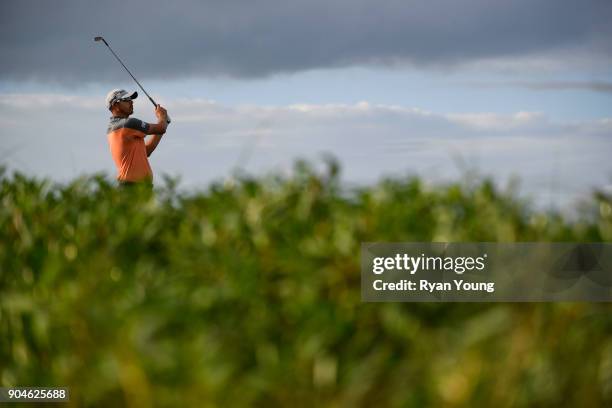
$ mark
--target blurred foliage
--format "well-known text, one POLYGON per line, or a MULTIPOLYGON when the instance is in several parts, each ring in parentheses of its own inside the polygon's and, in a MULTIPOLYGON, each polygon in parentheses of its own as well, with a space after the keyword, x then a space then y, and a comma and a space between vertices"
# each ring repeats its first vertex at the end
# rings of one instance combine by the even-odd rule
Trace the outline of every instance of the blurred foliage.
POLYGON ((180 192, 172 179, 153 192, 137 188, 121 189, 103 176, 80 178, 65 186, 17 175, 0 174, 0 385, 5 386, 70 386, 73 406, 329 406, 336 407, 405 406, 599 406, 612 404, 612 316, 609 304, 564 303, 550 304, 513 304, 361 303, 360 298, 360 242, 373 241, 612 241, 612 199, 596 194, 577 219, 568 220, 559 214, 534 210, 511 191, 501 192, 487 179, 432 187, 415 178, 384 180, 374 186, 347 191, 340 186, 338 165, 330 160, 326 171, 318 172, 305 162, 298 162, 291 176, 239 177, 230 182, 214 184, 205 192, 180 192))

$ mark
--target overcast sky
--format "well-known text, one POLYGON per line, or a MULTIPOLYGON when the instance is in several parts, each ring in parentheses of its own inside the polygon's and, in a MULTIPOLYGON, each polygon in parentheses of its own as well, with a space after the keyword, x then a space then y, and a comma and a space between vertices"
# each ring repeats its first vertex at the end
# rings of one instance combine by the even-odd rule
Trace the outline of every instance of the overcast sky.
POLYGON ((271 0, 243 1, 67 1, 3 1, 0 33, 3 61, 0 74, 8 79, 20 80, 33 78, 66 82, 121 79, 120 74, 92 44, 93 36, 103 33, 145 77, 173 79, 189 76, 222 75, 253 78, 279 73, 367 64, 413 66, 422 69, 446 69, 483 59, 549 55, 561 58, 564 52, 582 53, 589 63, 606 65, 612 55, 612 3, 608 0, 521 0, 503 1, 477 0, 386 1, 342 0, 276 1, 271 0))
MULTIPOLYGON (((0 6, 0 155, 4 166, 59 180, 97 171, 115 173, 104 135, 108 116, 103 103, 106 92, 115 87, 137 88, 104 46, 92 39, 102 34, 150 92, 166 106, 175 121, 152 158, 155 173, 180 174, 188 185, 201 185, 222 177, 239 164, 253 173, 288 166, 296 156, 313 158, 326 151, 342 159, 347 180, 370 183, 384 174, 416 173, 430 179, 459 177, 465 163, 504 181, 512 173, 522 177, 527 191, 548 202, 570 201, 596 187, 604 187, 612 183, 612 111, 612 1, 522 0, 495 2, 482 0, 380 1, 341 0, 277 1, 32 1, 3 1, 0 6)), ((154 117, 146 98, 136 101, 136 116, 150 122, 154 117)))

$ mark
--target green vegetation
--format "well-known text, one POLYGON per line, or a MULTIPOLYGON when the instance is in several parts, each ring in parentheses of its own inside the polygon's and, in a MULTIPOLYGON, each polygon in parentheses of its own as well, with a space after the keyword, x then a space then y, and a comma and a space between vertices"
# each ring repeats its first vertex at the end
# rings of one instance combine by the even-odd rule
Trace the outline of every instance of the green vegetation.
POLYGON ((426 406, 603 406, 612 402, 612 308, 607 304, 457 304, 361 303, 359 254, 361 241, 612 241, 612 199, 596 194, 577 220, 535 210, 508 192, 501 192, 489 181, 429 187, 417 179, 389 179, 369 188, 345 191, 339 183, 337 166, 332 162, 322 175, 299 162, 292 177, 238 178, 233 184, 218 184, 201 193, 180 192, 171 180, 154 193, 137 189, 119 190, 104 176, 81 178, 64 186, 17 175, 0 174, 0 385, 5 386, 70 386, 73 405, 84 406, 426 406))

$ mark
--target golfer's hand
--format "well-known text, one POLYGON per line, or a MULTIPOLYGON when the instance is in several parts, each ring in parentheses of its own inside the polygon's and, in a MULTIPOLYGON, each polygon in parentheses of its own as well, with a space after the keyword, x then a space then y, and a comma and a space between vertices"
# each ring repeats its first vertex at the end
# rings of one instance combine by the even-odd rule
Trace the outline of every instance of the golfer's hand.
POLYGON ((158 106, 155 109, 155 113, 158 120, 162 122, 166 122, 168 117, 167 110, 160 105, 156 105, 158 106))

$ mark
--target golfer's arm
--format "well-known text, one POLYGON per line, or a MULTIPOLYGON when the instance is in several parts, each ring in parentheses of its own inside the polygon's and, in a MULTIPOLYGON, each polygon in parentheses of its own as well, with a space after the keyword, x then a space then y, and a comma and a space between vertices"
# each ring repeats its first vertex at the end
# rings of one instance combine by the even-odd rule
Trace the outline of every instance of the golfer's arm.
POLYGON ((159 122, 156 124, 149 124, 149 128, 147 132, 145 133, 148 135, 161 135, 165 133, 167 128, 167 123, 165 122, 159 122))
POLYGON ((154 134, 156 135, 151 135, 151 137, 145 142, 147 156, 148 158, 156 148, 160 141, 161 141, 162 135, 160 134, 154 134))

